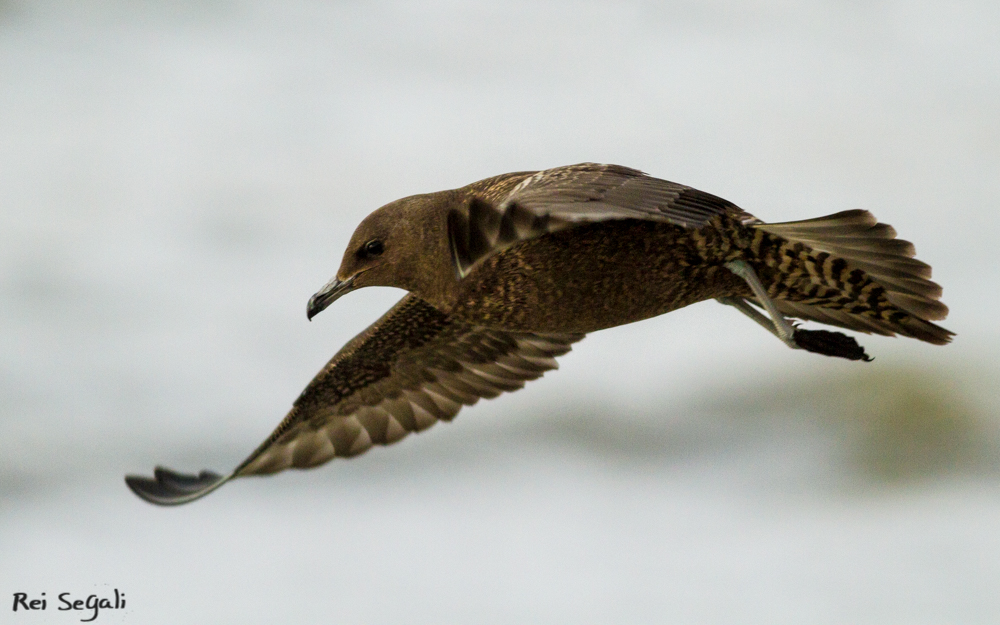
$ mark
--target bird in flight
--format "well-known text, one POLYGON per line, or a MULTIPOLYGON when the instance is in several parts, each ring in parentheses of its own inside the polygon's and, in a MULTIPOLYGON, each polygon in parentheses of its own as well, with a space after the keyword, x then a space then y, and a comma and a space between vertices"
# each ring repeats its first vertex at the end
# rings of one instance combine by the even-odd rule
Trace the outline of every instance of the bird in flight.
POLYGON ((310 319, 349 291, 366 286, 393 286, 409 291, 396 305, 342 348, 305 388, 275 431, 231 473, 182 474, 157 466, 153 477, 127 476, 126 483, 139 497, 159 505, 177 505, 200 498, 233 478, 317 466, 337 457, 352 457, 455 417, 462 406, 518 389, 557 366, 555 359, 588 333, 656 316, 710 298, 738 309, 792 348, 855 360, 871 360, 854 339, 835 331, 802 329, 788 319, 809 320, 866 333, 907 336, 938 345, 950 342, 953 333, 933 323, 948 315, 929 265, 915 259, 914 247, 865 210, 850 210, 819 218, 768 224, 721 198, 622 166, 584 163, 539 171, 503 174, 457 189, 408 197, 383 206, 364 219, 354 232, 336 275, 307 302, 310 319))

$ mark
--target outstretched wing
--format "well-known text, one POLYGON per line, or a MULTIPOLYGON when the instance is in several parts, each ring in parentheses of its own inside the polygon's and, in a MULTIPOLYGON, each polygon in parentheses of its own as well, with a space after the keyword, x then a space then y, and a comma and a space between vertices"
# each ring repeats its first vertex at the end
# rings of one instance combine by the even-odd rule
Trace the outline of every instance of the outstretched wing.
POLYGON ((616 165, 583 163, 541 171, 528 175, 498 202, 490 203, 473 192, 468 205, 452 210, 448 216, 448 233, 457 275, 462 279, 478 262, 519 242, 580 224, 611 220, 638 219, 670 223, 689 228, 703 227, 712 217, 729 212, 743 213, 738 207, 723 199, 683 185, 651 177, 638 170, 616 165))
POLYGON ((387 445, 442 420, 451 420, 463 406, 521 388, 525 382, 540 377, 545 371, 557 368, 556 357, 569 351, 571 344, 583 338, 583 334, 550 334, 516 333, 488 329, 457 322, 411 293, 340 350, 306 387, 278 428, 228 476, 205 471, 196 476, 180 474, 158 467, 153 477, 127 476, 128 487, 145 500, 162 505, 180 504, 198 499, 234 477, 277 472, 289 468, 311 468, 337 457, 358 456, 376 444, 387 445))

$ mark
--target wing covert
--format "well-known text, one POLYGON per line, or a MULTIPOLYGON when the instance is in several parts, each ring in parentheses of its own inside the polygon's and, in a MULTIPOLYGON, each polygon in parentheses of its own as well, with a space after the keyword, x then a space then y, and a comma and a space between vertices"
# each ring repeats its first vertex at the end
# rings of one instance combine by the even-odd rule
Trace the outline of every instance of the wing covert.
POLYGON ((519 242, 582 224, 611 220, 634 219, 657 221, 689 228, 703 227, 714 217, 729 212, 743 213, 738 207, 722 198, 679 184, 651 177, 638 170, 616 165, 583 163, 541 171, 528 175, 494 205, 473 194, 466 206, 451 211, 448 216, 448 233, 457 275, 462 279, 478 262, 519 242))
POLYGON ((518 333, 483 328, 456 321, 410 293, 370 327, 346 344, 303 390, 285 419, 251 455, 226 477, 203 471, 200 476, 189 476, 158 467, 153 478, 130 476, 125 479, 134 492, 145 500, 162 505, 186 503, 207 494, 234 477, 274 473, 289 468, 311 468, 337 457, 353 457, 377 445, 388 445, 443 420, 451 420, 463 406, 521 388, 527 382, 558 366, 554 358, 569 351, 582 334, 552 334, 518 333))
POLYGON ((463 406, 521 388, 526 381, 538 378, 546 371, 557 367, 555 357, 570 351, 570 345, 584 336, 579 334, 545 334, 515 333, 478 327, 455 321, 415 295, 409 294, 367 330, 347 344, 310 383, 296 401, 290 413, 269 438, 235 471, 236 475, 271 473, 291 467, 306 468, 321 464, 333 458, 359 455, 374 445, 394 443, 411 432, 421 431, 441 420, 451 420, 463 406))

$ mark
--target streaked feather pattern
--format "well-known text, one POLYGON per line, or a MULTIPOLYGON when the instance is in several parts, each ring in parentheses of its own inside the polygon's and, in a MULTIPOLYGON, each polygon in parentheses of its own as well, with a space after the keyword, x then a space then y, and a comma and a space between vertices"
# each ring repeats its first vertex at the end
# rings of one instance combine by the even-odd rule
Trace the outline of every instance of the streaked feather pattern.
POLYGON ((703 227, 713 217, 740 210, 727 200, 683 185, 651 177, 638 170, 616 165, 583 163, 540 171, 528 176, 495 204, 474 195, 466 206, 453 208, 448 215, 448 234, 457 276, 463 279, 479 262, 520 242, 578 225, 612 220, 635 219, 669 223, 689 228, 703 227))
MULTIPOLYGON (((167 506, 198 499, 234 477, 316 466, 337 457, 351 457, 453 418, 463 406, 515 390, 557 366, 554 360, 584 336, 581 332, 629 323, 710 298, 735 301, 761 305, 752 293, 773 302, 781 314, 869 333, 908 336, 939 345, 950 341, 953 333, 931 322, 947 316, 940 286, 931 281, 931 267, 914 258, 914 247, 865 210, 851 210, 820 218, 768 225, 722 198, 620 166, 584 163, 536 172, 519 172, 490 178, 456 190, 407 198, 385 206, 365 220, 353 236, 355 250, 400 223, 424 223, 425 230, 448 241, 402 236, 376 260, 348 253, 333 285, 399 286, 423 295, 410 294, 338 352, 303 391, 284 420, 262 444, 230 474, 185 475, 157 467, 152 478, 129 476, 125 481, 142 499, 167 506), (754 276, 753 289, 729 269, 737 259, 754 276), (426 263, 428 250, 450 251, 451 266, 445 256, 426 263), (408 270, 405 284, 393 273, 401 267, 408 270), (567 229, 590 224, 569 235, 567 229)), ((795 346, 853 359, 866 354, 850 337, 826 331, 803 331, 795 346)))
POLYGON ((365 452, 373 446, 391 444, 414 432, 422 431, 441 420, 451 420, 463 406, 521 388, 526 381, 537 379, 546 371, 557 368, 556 357, 566 353, 584 335, 515 333, 477 327, 455 321, 412 294, 406 296, 380 319, 345 346, 308 385, 278 428, 242 463, 227 477, 207 472, 192 477, 158 467, 153 479, 134 476, 127 478, 130 487, 143 498, 158 504, 180 504, 201 497, 234 477, 277 472, 289 468, 310 468, 338 457, 351 457, 365 452))

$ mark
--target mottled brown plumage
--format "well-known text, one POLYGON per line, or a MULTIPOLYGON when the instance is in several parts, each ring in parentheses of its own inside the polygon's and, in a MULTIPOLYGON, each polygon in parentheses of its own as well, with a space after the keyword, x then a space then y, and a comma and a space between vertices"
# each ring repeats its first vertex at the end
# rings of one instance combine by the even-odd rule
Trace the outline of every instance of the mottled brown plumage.
POLYGON ((309 301, 310 318, 349 290, 371 285, 400 287, 411 293, 341 350, 304 390, 285 419, 265 442, 229 475, 186 476, 158 468, 153 479, 129 476, 128 485, 143 498, 158 504, 177 504, 199 498, 233 477, 315 466, 336 457, 353 456, 455 416, 461 406, 513 390, 556 366, 555 359, 586 333, 651 317, 712 297, 741 309, 793 347, 854 359, 868 358, 854 340, 836 332, 796 330, 781 315, 813 320, 867 333, 900 334, 936 344, 948 343, 952 333, 932 323, 948 314, 927 265, 913 258, 913 245, 895 238, 894 230, 860 209, 787 224, 766 224, 726 200, 620 166, 584 164, 542 171, 505 174, 450 191, 408 197, 375 210, 356 229, 335 278, 309 301), (772 319, 765 318, 754 306, 769 310, 772 319))

